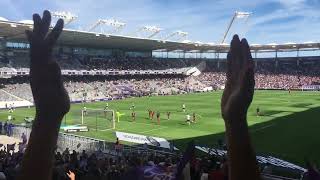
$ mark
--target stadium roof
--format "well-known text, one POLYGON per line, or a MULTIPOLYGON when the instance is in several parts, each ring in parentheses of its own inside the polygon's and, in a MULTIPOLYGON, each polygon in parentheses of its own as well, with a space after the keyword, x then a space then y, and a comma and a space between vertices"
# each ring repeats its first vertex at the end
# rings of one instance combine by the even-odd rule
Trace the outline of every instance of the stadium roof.
MULTIPOLYGON (((228 44, 219 44, 196 42, 183 42, 165 41, 157 39, 151 39, 134 37, 115 35, 107 35, 99 33, 68 29, 64 29, 58 41, 58 44, 63 45, 70 46, 94 48, 109 49, 121 49, 131 51, 153 51, 151 50, 173 51, 178 50, 188 52, 226 52, 230 49, 228 44)), ((32 29, 32 25, 29 20, 20 21, 20 22, 7 21, 3 19, 0 19, 0 37, 4 37, 10 41, 27 42, 25 34, 25 30, 32 29)), ((285 51, 308 50, 320 49, 320 43, 312 42, 307 42, 298 44, 289 42, 291 43, 277 44, 273 43, 264 45, 256 44, 251 44, 251 50, 256 51, 285 51)))

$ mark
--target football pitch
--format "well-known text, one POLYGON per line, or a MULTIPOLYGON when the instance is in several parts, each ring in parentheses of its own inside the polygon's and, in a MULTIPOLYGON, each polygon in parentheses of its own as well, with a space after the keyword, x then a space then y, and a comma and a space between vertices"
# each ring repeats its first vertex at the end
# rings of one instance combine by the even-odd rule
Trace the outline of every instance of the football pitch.
MULTIPOLYGON (((109 109, 116 110, 124 114, 116 124, 116 129, 112 130, 108 129, 108 123, 106 119, 95 116, 84 118, 85 123, 90 128, 89 132, 78 132, 77 134, 105 140, 115 142, 115 131, 134 133, 165 138, 169 140, 174 140, 175 146, 182 148, 193 138, 197 144, 205 146, 217 146, 217 139, 224 139, 224 123, 221 117, 220 108, 220 102, 222 91, 216 92, 189 94, 185 95, 167 96, 159 96, 135 98, 131 98, 109 102, 109 109), (156 115, 153 121, 148 118, 148 109, 160 112, 160 125, 157 124, 156 115), (187 113, 192 116, 192 113, 196 113, 197 122, 189 125, 185 122, 187 113), (131 113, 131 108, 133 102, 135 106, 136 118, 135 122, 132 122, 131 113), (182 112, 182 104, 186 104, 186 112, 182 112), (167 120, 166 112, 171 112, 170 120, 167 120)), ((257 153, 267 155, 272 155, 302 165, 306 158, 320 163, 320 92, 306 92, 294 91, 289 94, 287 91, 256 91, 253 102, 248 112, 248 119, 249 129, 254 147, 257 153), (259 107, 262 115, 257 117, 256 113, 256 107, 259 107)), ((62 125, 72 125, 80 123, 81 111, 84 104, 72 104, 70 112, 62 122, 62 125)), ((34 108, 18 108, 13 113, 14 123, 18 124, 24 122, 24 117, 29 116, 34 116, 34 108)), ((89 109, 104 109, 106 102, 85 103, 85 106, 89 109)), ((0 120, 7 120, 8 112, 3 110, 0 113, 0 120)))

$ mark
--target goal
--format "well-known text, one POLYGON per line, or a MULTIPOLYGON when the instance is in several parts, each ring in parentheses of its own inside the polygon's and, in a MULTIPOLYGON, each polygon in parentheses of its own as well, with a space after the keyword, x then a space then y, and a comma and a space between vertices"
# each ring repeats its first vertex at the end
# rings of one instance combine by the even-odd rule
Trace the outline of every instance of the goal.
POLYGON ((92 129, 100 130, 104 130, 115 129, 115 114, 114 110, 108 109, 107 110, 103 109, 92 109, 86 108, 88 109, 82 109, 81 111, 81 115, 80 119, 81 121, 81 125, 85 125, 92 129))

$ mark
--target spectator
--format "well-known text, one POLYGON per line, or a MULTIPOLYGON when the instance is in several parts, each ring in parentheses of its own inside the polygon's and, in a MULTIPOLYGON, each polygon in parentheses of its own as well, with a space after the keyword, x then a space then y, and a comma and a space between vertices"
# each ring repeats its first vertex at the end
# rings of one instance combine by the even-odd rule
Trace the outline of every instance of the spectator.
POLYGON ((242 179, 251 179, 253 180, 260 179, 260 175, 254 151, 252 147, 246 119, 247 117, 247 111, 253 99, 255 81, 254 78, 254 66, 249 46, 246 39, 239 40, 239 36, 235 35, 232 40, 230 50, 227 57, 228 64, 227 67, 227 79, 221 102, 221 110, 222 116, 225 122, 229 165, 229 177, 231 180, 242 179))
POLYGON ((21 137, 22 141, 22 144, 26 144, 27 142, 27 135, 26 137, 25 133, 22 133, 21 137))
POLYGON ((64 88, 61 78, 61 73, 59 65, 51 57, 53 47, 63 28, 63 20, 59 19, 51 32, 47 35, 51 21, 51 16, 49 11, 44 11, 42 19, 37 13, 33 15, 34 26, 33 31, 26 31, 27 36, 30 44, 30 82, 36 109, 36 116, 25 154, 23 160, 20 174, 18 179, 37 179, 41 180, 50 179, 52 172, 52 162, 54 155, 54 151, 57 141, 59 129, 63 116, 69 111, 70 105, 68 94, 64 88))

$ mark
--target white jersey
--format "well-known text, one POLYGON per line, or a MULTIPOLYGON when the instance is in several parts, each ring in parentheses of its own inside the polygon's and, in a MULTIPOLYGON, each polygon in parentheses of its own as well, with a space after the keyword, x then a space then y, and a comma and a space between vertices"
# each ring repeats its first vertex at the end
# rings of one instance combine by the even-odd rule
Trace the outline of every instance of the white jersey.
POLYGON ((184 109, 186 108, 184 103, 182 106, 183 110, 184 109))
POLYGON ((186 115, 187 122, 188 121, 190 121, 191 117, 190 115, 186 115))

